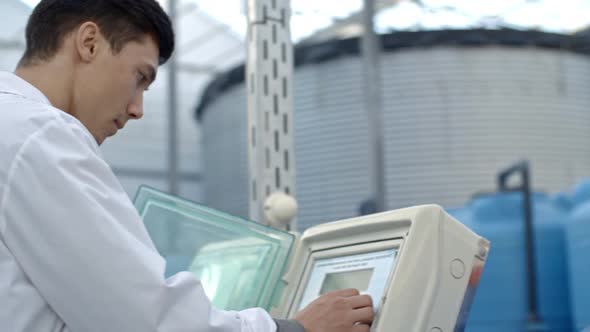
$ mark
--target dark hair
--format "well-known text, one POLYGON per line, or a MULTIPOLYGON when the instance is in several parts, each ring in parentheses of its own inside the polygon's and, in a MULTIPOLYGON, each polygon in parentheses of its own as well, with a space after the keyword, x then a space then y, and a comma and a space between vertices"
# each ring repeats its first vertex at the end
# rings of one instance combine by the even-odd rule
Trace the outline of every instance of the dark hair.
POLYGON ((115 53, 121 51, 125 44, 132 41, 139 41, 147 35, 153 37, 159 48, 159 63, 163 64, 169 59, 174 49, 174 33, 170 19, 156 0, 42 0, 34 9, 28 21, 26 29, 26 50, 18 66, 26 65, 38 60, 47 60, 54 56, 62 45, 65 36, 83 23, 89 21, 95 22, 99 27, 115 53))

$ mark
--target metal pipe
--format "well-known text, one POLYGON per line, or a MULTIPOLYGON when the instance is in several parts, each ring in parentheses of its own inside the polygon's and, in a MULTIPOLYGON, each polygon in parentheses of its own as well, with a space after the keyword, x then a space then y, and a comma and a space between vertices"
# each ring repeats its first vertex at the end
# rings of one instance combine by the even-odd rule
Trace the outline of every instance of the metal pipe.
POLYGON ((383 130, 381 106, 381 79, 379 71, 380 67, 379 55, 381 48, 380 40, 375 32, 374 27, 375 0, 364 0, 363 17, 364 32, 362 38, 362 54, 364 74, 365 102, 368 120, 368 124, 370 140, 370 155, 372 175, 371 183, 373 199, 377 212, 386 210, 385 195, 384 155, 383 140, 383 130))
POLYGON ((500 191, 518 190, 522 192, 523 198, 523 214, 525 226, 525 242, 527 275, 528 305, 528 321, 531 326, 537 326, 542 323, 539 313, 537 303, 537 286, 536 269, 535 248, 534 227, 533 223, 530 171, 529 162, 523 161, 501 172, 498 176, 498 183, 500 191), (519 172, 521 176, 521 182, 520 186, 509 188, 508 183, 509 177, 519 172))
MULTIPOLYGON (((179 178, 178 155, 178 133, 177 104, 177 62, 176 51, 172 55, 168 63, 168 94, 169 109, 168 120, 168 165, 169 187, 168 189, 171 194, 178 195, 179 191, 179 178)), ((177 0, 169 0, 169 16, 175 31, 178 35, 176 20, 177 20, 177 0)))

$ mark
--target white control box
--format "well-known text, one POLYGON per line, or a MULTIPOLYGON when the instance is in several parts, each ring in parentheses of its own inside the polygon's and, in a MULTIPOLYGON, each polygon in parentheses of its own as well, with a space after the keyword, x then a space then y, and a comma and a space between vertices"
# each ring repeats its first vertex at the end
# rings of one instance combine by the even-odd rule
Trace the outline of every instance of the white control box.
POLYGON ((425 205, 324 224, 308 229, 301 237, 284 279, 287 285, 279 306, 272 311, 275 317, 290 318, 321 294, 336 289, 355 288, 372 297, 377 314, 371 330, 379 332, 401 331, 406 332, 441 332, 462 331, 489 251, 489 242, 476 234, 447 214, 441 207, 434 205, 425 205))

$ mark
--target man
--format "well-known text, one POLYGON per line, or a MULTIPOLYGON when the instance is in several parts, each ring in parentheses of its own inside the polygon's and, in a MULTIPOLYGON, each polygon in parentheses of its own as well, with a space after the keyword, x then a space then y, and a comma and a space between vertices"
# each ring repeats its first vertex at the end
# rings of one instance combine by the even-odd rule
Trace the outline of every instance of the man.
POLYGON ((186 272, 164 279, 165 262, 158 254, 133 206, 109 167, 101 157, 98 147, 105 139, 123 128, 128 120, 142 118, 143 93, 156 77, 157 67, 168 59, 174 48, 173 33, 169 19, 155 0, 44 0, 33 11, 26 29, 27 49, 15 72, 0 74, 0 323, 1 331, 20 332, 69 331, 73 332, 112 331, 116 332, 169 331, 242 331, 246 332, 285 331, 328 332, 368 331, 373 315, 371 299, 355 290, 342 290, 322 296, 289 321, 274 320, 262 309, 253 309, 237 312, 220 311, 212 308, 199 282, 186 272))

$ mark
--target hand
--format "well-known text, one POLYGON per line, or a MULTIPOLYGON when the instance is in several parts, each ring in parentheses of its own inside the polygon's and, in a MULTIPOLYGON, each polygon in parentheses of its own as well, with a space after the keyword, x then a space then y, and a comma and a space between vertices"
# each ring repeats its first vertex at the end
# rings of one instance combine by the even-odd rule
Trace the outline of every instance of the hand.
POLYGON ((306 332, 369 332, 374 316, 372 301, 371 297, 367 295, 359 295, 359 291, 355 289, 344 289, 324 294, 312 302, 295 316, 295 320, 299 322, 304 327, 306 332))

